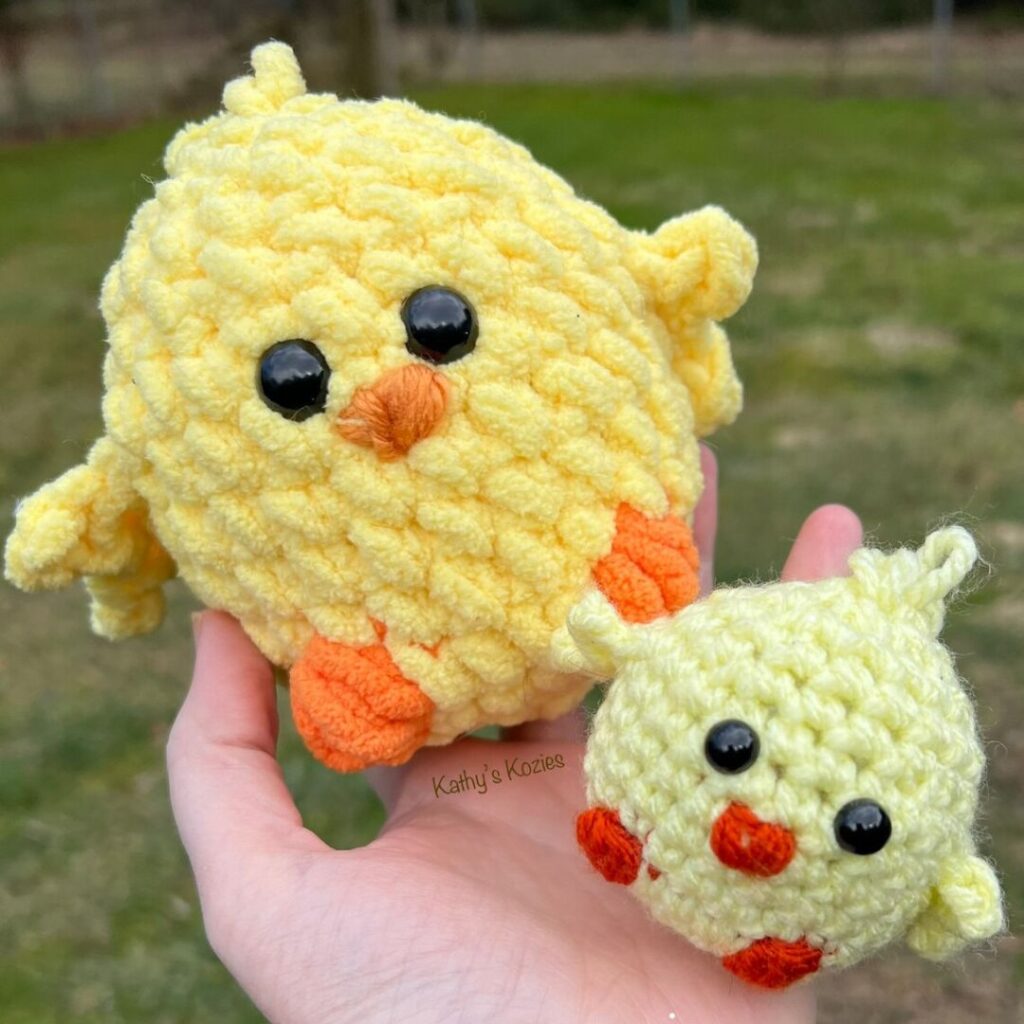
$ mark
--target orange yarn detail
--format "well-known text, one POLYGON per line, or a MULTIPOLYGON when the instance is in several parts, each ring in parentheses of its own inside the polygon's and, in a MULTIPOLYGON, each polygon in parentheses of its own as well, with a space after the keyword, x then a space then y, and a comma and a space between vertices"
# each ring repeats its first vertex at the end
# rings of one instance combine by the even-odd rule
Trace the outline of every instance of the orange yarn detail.
POLYGON ((699 592, 699 558, 688 524, 678 516, 668 516, 659 520, 651 519, 627 504, 621 504, 617 512, 615 533, 610 554, 601 559, 593 568, 594 581, 626 622, 646 623, 678 611, 695 600, 699 592))
POLYGON ((780 825, 763 822, 749 807, 733 802, 716 820, 711 831, 710 844, 714 853, 725 866, 758 877, 769 877, 780 873, 791 862, 796 850, 796 838, 790 830, 780 825))
MULTIPOLYGON (((379 620, 371 618, 370 620, 379 641, 383 642, 387 635, 387 628, 386 624, 379 620)), ((415 644, 419 647, 436 658, 439 656, 443 642, 443 638, 431 645, 420 643, 415 644)))
POLYGON ((603 808, 590 808, 577 816, 576 829, 577 841, 594 867, 607 881, 625 885, 631 884, 638 875, 642 858, 642 843, 624 828, 616 811, 603 808))
POLYGON ((819 969, 822 957, 822 950, 812 946, 803 938, 793 943, 772 937, 758 940, 746 948, 723 958, 722 963, 724 967, 746 982, 763 988, 774 989, 784 988, 819 969))
POLYGON ((315 635, 290 672, 291 703, 296 726, 314 756, 337 771, 359 771, 373 764, 401 764, 423 745, 429 735, 434 705, 415 683, 405 677, 382 644, 354 648, 315 635))
POLYGON ((399 367, 387 372, 371 385, 359 388, 337 420, 336 427, 341 436, 356 444, 373 448, 381 460, 392 461, 405 455, 414 444, 430 435, 442 420, 447 404, 449 384, 443 376, 424 364, 418 363, 399 367))

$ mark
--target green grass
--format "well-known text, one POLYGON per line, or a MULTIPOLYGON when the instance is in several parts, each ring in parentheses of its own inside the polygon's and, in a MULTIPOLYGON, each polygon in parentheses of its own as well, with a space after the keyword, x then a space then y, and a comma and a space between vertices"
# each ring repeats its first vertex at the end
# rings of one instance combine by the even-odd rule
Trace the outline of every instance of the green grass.
MULTIPOLYGON (((715 441, 723 468, 719 574, 726 579, 766 577, 778 569, 803 516, 822 501, 844 501, 860 512, 873 536, 883 542, 913 540, 950 515, 975 526, 995 573, 955 614, 948 636, 977 692, 993 765, 986 817, 1017 921, 1024 915, 1023 689, 1015 677, 1024 655, 1024 289, 1024 131, 1022 106, 979 100, 942 104, 922 99, 817 99, 790 86, 758 84, 687 93, 655 88, 434 90, 419 96, 426 105, 484 119, 513 136, 631 226, 646 226, 706 202, 722 203, 759 237, 763 264, 753 299, 730 327, 748 398, 743 418, 715 441)), ((167 808, 162 747, 190 667, 186 593, 174 590, 169 623, 156 636, 114 647, 89 635, 80 591, 27 598, 0 586, 0 1016, 5 1023, 247 1021, 259 1019, 205 947, 192 885, 167 808)), ((159 155, 174 126, 159 122, 111 137, 0 153, 0 374, 4 428, 0 435, 0 489, 6 518, 16 498, 80 459, 100 427, 98 397, 104 334, 94 305, 102 273, 113 259, 131 213, 161 174, 159 155)), ((1010 1021, 1021 1002, 1024 955, 1009 941, 997 955, 947 974, 898 956, 854 972, 825 990, 826 1020, 865 1021, 944 1020, 1010 1021)), ((363 844, 380 825, 380 809, 360 780, 332 776, 309 760, 287 727, 281 757, 309 823, 339 847, 363 844)))

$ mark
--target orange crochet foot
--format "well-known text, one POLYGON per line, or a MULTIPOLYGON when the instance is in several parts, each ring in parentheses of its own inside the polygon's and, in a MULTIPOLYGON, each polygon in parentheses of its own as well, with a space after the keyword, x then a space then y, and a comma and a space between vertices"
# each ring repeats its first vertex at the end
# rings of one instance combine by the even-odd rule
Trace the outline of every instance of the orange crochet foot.
POLYGON ((616 530, 611 552, 597 563, 593 570, 594 581, 626 622, 646 623, 673 613, 695 600, 699 594, 698 555, 689 526, 678 515, 653 520, 624 503, 619 507, 616 517, 616 530))
POLYGON ((622 825, 617 811, 596 807, 583 812, 577 817, 576 828, 577 841, 594 868, 609 882, 626 885, 632 884, 638 875, 642 859, 642 843, 622 825))
POLYGON ((773 937, 765 937, 738 952, 721 959, 724 967, 749 984, 768 989, 782 989, 817 971, 820 967, 823 954, 821 949, 811 946, 805 938, 795 941, 786 941, 773 937))
POLYGON ((434 704, 418 687, 403 675, 382 643, 358 648, 331 641, 318 635, 313 637, 301 658, 291 667, 290 678, 291 705, 296 726, 313 755, 333 770, 353 773, 375 764, 396 765, 407 761, 425 742, 430 732, 434 704))

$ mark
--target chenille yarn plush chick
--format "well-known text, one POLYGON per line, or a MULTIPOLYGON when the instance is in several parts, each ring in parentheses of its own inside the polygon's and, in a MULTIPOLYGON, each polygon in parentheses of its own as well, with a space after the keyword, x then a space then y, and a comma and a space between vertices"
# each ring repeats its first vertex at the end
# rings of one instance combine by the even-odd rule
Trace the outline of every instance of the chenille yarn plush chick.
POLYGON ((21 503, 6 551, 6 575, 23 589, 57 587, 84 576, 96 631, 113 639, 152 630, 163 616, 162 583, 177 572, 205 604, 232 612, 269 659, 289 670, 294 720, 313 753, 339 771, 404 761, 423 743, 440 744, 481 725, 558 715, 579 701, 590 682, 553 666, 550 641, 571 607, 594 581, 629 621, 647 621, 688 604, 697 593, 696 558, 687 522, 702 487, 696 439, 736 416, 741 395, 720 321, 735 312, 749 293, 757 253, 748 233, 716 207, 677 218, 650 234, 626 230, 516 145, 480 124, 446 118, 401 101, 356 102, 307 93, 291 49, 271 42, 252 52, 253 74, 227 84, 222 113, 180 131, 165 154, 168 177, 135 215, 121 256, 104 279, 101 305, 109 336, 103 409, 106 431, 83 463, 21 503))
POLYGON ((971 704, 939 639, 945 600, 977 559, 970 534, 955 526, 932 533, 918 551, 859 550, 850 559, 851 577, 724 589, 664 620, 643 626, 625 624, 601 595, 592 592, 572 611, 562 643, 568 661, 615 678, 594 723, 585 760, 589 807, 577 820, 577 836, 592 864, 610 881, 628 885, 655 918, 721 959, 725 967, 753 985, 779 989, 825 967, 843 967, 905 934, 910 946, 927 957, 942 958, 1003 929, 1002 900, 993 868, 976 854, 972 833, 984 761, 971 704))

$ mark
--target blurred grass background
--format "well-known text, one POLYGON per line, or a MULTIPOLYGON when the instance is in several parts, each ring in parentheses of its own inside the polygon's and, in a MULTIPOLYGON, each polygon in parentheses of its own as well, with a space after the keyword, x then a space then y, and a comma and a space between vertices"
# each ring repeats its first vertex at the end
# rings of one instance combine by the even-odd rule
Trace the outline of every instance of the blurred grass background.
MULTIPOLYGON (((778 570, 805 513, 826 500, 850 503, 879 543, 911 542, 951 516, 975 529, 994 572, 953 615, 947 636, 976 692, 992 765, 983 825, 1006 882, 1013 921, 1024 920, 1024 685, 1019 677, 1024 651, 1024 291, 1024 106, 982 95, 955 99, 820 97, 795 80, 677 89, 650 86, 434 88, 413 96, 431 108, 484 119, 512 136, 631 226, 646 226, 706 202, 722 203, 758 235, 763 262, 752 300, 730 326, 748 401, 741 420, 714 440, 722 466, 719 577, 728 580, 769 577, 778 570)), ((27 598, 2 585, 0 606, 0 1019, 6 1024, 240 1022, 260 1020, 206 947, 190 875, 170 820, 162 746, 189 675, 188 595, 174 587, 169 622, 154 636, 115 647, 89 635, 81 590, 27 598)), ((95 302, 101 275, 117 253, 129 216, 163 172, 158 159, 175 126, 165 119, 113 135, 0 151, 0 370, 5 428, 0 434, 0 495, 6 524, 17 498, 81 459, 100 429, 99 402, 103 333, 95 302)), ((822 1020, 845 1024, 973 1021, 998 1024, 1024 1020, 1024 943, 1005 937, 990 951, 943 970, 899 953, 822 982, 822 1020)), ((361 780, 333 775, 312 762, 295 738, 285 710, 282 755, 286 776, 310 825, 339 848, 366 843, 380 826, 380 809, 361 780)))

